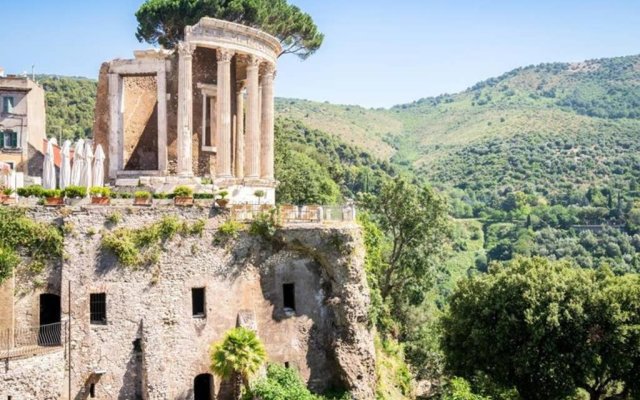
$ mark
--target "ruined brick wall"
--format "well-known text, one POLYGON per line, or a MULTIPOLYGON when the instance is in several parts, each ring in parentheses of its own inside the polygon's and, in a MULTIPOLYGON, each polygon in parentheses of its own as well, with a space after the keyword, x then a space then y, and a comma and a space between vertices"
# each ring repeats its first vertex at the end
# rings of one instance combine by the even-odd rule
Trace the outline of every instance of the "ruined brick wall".
MULTIPOLYGON (((347 385, 358 399, 374 399, 375 365, 372 335, 367 326, 368 294, 363 264, 364 257, 359 229, 355 226, 324 227, 319 225, 282 229, 272 241, 242 233, 239 237, 222 244, 216 244, 217 228, 229 217, 206 208, 159 207, 155 208, 99 207, 88 206, 64 210, 61 218, 65 225, 65 259, 60 276, 53 267, 50 288, 61 294, 63 319, 71 314, 72 399, 87 399, 89 386, 94 383, 96 398, 191 399, 194 379, 197 375, 208 372, 210 344, 221 339, 226 331, 236 326, 239 315, 255 324, 260 338, 265 344, 270 362, 287 363, 299 371, 312 389, 322 391, 333 386, 347 385), (157 264, 149 267, 129 268, 119 265, 114 255, 101 249, 102 236, 117 227, 137 228, 148 226, 164 216, 176 214, 190 223, 204 218, 206 227, 202 236, 178 236, 162 244, 162 252, 157 264), (90 293, 107 293, 107 325, 90 324, 90 293), (206 289, 206 319, 192 316, 192 287, 206 289), (294 283, 296 307, 294 312, 283 309, 283 283, 294 283), (122 215, 122 221, 114 226, 106 218, 115 211, 122 215)), ((228 387, 214 378, 215 390, 219 400, 229 399, 228 387)), ((28 314, 28 301, 34 307, 38 292, 35 288, 19 313, 28 314)), ((32 214, 38 219, 38 212, 53 212, 37 206, 32 214)), ((0 373, 0 383, 9 377, 0 373)))

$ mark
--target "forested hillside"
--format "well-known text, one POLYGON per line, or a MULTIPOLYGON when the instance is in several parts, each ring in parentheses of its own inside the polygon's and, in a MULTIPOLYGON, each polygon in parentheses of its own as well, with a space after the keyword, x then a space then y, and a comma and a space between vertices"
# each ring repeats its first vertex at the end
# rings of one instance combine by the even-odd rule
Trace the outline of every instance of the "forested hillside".
POLYGON ((36 79, 46 92, 47 134, 53 136, 72 140, 91 136, 93 125, 93 119, 97 86, 97 81, 89 79, 74 77, 66 77, 51 75, 37 75, 36 79))

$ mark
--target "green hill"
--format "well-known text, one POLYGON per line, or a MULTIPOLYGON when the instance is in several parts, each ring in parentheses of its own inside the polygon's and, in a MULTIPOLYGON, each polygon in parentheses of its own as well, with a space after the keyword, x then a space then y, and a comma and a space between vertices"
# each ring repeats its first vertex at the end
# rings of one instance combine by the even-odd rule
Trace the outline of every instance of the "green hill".
POLYGON ((277 103, 278 113, 298 119, 308 126, 335 134, 347 143, 358 144, 378 157, 388 158, 396 164, 415 167, 420 175, 436 183, 465 188, 496 188, 509 186, 522 191, 532 185, 545 186, 546 191, 554 191, 563 185, 609 184, 619 178, 627 180, 638 173, 633 167, 638 149, 636 135, 640 128, 640 55, 573 63, 556 63, 520 68, 477 84, 461 93, 422 99, 410 104, 396 106, 390 109, 368 109, 296 100, 280 99, 277 103))

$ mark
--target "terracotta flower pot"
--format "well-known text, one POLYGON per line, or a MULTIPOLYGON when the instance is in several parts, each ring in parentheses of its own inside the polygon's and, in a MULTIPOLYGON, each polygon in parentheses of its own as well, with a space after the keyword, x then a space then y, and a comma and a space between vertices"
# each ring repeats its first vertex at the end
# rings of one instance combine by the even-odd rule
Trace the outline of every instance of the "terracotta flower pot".
POLYGON ((91 197, 91 204, 98 205, 109 205, 111 199, 108 197, 91 197))
POLYGON ((183 196, 177 196, 175 197, 174 198, 174 205, 179 206, 191 206, 195 203, 193 197, 183 196))
POLYGON ((152 200, 151 198, 141 197, 137 197, 135 198, 134 199, 134 205, 139 206, 149 206, 152 204, 152 200))
POLYGON ((62 197, 47 197, 46 199, 45 197, 44 204, 46 206, 60 206, 64 205, 64 198, 62 197))
POLYGON ((226 208, 229 203, 229 199, 216 199, 215 201, 218 206, 222 208, 226 208))

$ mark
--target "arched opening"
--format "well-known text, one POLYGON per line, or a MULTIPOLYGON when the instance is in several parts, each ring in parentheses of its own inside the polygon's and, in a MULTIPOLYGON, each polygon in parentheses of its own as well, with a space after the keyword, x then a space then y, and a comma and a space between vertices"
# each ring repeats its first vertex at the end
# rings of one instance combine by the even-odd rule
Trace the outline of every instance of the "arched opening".
POLYGON ((38 344, 42 346, 55 346, 60 345, 61 339, 61 328, 60 324, 61 320, 61 315, 60 296, 53 294, 41 294, 40 297, 39 332, 38 339, 38 344))
POLYGON ((213 400, 214 398, 213 376, 210 374, 199 374, 194 380, 194 400, 213 400))

